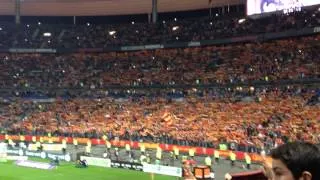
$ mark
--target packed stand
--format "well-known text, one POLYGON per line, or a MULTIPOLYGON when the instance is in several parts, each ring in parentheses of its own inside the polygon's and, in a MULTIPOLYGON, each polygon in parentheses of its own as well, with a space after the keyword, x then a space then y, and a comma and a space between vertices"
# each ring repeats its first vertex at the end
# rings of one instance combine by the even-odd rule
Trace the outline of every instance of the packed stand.
POLYGON ((243 15, 233 14, 218 15, 211 18, 207 17, 194 19, 174 19, 171 21, 161 21, 156 24, 139 23, 127 24, 99 25, 90 24, 90 22, 85 25, 59 25, 31 24, 26 24, 18 26, 11 24, 4 24, 0 25, 0 36, 2 40, 0 48, 9 48, 13 47, 18 48, 100 48, 114 46, 133 45, 156 44, 205 40, 212 40, 237 36, 244 36, 264 33, 269 32, 281 32, 286 30, 295 29, 312 28, 320 25, 320 13, 316 7, 287 15, 289 14, 277 14, 257 19, 247 18, 245 22, 239 20, 244 18, 243 15), (48 34, 45 36, 46 33, 50 33, 50 37, 48 34))
POLYGON ((198 90, 202 95, 196 94, 194 89, 185 92, 178 98, 168 98, 168 96, 141 97, 135 98, 131 96, 124 98, 107 97, 103 98, 74 98, 67 100, 57 99, 53 102, 37 102, 33 100, 12 99, 6 103, 2 103, 1 122, 2 131, 11 134, 45 135, 50 132, 54 135, 97 138, 107 135, 109 139, 119 138, 126 140, 154 142, 192 146, 215 147, 221 142, 234 143, 233 149, 239 144, 257 147, 261 149, 269 149, 286 142, 299 140, 320 143, 319 133, 320 129, 320 93, 319 89, 302 86, 289 86, 287 87, 261 87, 254 89, 249 88, 217 89, 198 90), (317 97, 317 104, 309 105, 310 99, 317 97))
POLYGON ((91 54, 64 54, 60 55, 52 54, 0 54, 0 87, 5 88, 68 88, 99 89, 114 86, 155 86, 160 85, 164 86, 187 85, 213 85, 262 82, 267 83, 273 82, 280 83, 286 80, 298 80, 319 79, 320 73, 319 36, 306 37, 260 43, 252 43, 218 46, 178 49, 160 49, 152 51, 118 52, 91 54))

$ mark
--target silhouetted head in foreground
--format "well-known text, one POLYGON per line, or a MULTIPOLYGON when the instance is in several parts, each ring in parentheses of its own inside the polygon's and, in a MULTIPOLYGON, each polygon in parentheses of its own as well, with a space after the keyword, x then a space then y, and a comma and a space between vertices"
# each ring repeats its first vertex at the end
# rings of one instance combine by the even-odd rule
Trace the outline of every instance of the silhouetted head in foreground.
POLYGON ((294 142, 292 143, 284 144, 275 149, 271 152, 271 156, 273 160, 272 165, 273 176, 272 180, 320 180, 320 149, 315 145, 309 143, 299 142, 294 142))

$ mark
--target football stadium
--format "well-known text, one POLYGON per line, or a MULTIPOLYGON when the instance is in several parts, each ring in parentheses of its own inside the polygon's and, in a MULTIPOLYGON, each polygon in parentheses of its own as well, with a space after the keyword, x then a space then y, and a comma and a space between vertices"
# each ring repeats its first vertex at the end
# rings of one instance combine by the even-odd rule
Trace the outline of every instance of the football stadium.
POLYGON ((0 180, 179 180, 269 180, 299 180, 320 180, 320 0, 104 0, 0 0, 0 180))

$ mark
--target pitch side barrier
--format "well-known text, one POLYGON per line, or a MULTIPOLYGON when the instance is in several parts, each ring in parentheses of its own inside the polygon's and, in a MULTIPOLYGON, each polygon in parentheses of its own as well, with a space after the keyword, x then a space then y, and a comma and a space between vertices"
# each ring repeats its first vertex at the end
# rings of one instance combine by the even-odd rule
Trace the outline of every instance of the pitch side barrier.
POLYGON ((34 151, 19 149, 8 149, 6 154, 13 155, 24 157, 24 156, 31 157, 35 157, 44 159, 48 159, 55 160, 57 157, 60 160, 68 162, 72 161, 71 160, 71 154, 60 154, 47 152, 43 151, 39 152, 40 151, 34 151))
POLYGON ((121 161, 113 160, 105 158, 93 157, 84 156, 80 156, 80 160, 86 160, 89 166, 96 166, 108 168, 118 168, 132 170, 138 171, 142 171, 147 173, 151 173, 165 175, 171 176, 182 177, 182 168, 180 167, 167 166, 144 163, 135 162, 121 161))
POLYGON ((181 42, 162 44, 153 44, 134 46, 111 46, 103 48, 87 48, 73 49, 69 48, 45 49, 23 48, 18 48, 0 49, 0 52, 5 53, 5 52, 14 53, 74 53, 100 53, 104 52, 127 51, 150 50, 158 49, 167 48, 182 48, 195 47, 215 45, 228 44, 244 42, 248 42, 265 41, 284 38, 311 35, 320 33, 320 27, 314 27, 310 28, 305 28, 298 30, 293 29, 281 32, 260 34, 256 35, 244 36, 226 38, 222 39, 208 40, 185 42, 181 42))
MULTIPOLYGON (((139 149, 143 145, 147 149, 156 149, 159 147, 164 151, 168 152, 178 148, 181 153, 188 153, 190 149, 194 150, 195 154, 200 155, 208 155, 213 156, 216 149, 220 152, 220 157, 229 158, 230 152, 234 152, 236 155, 236 159, 243 161, 245 156, 245 152, 228 150, 228 148, 222 148, 218 149, 201 147, 186 146, 182 146, 170 144, 148 143, 142 143, 135 141, 112 140, 110 142, 113 147, 125 148, 127 144, 133 149, 139 149)), ((87 145, 89 142, 93 145, 106 145, 107 141, 100 139, 77 138, 67 137, 61 137, 63 136, 58 137, 36 136, 32 136, 28 135, 24 136, 10 135, 4 136, 6 135, 0 135, 0 141, 4 141, 6 138, 10 139, 14 141, 19 141, 23 139, 28 142, 32 142, 33 140, 40 141, 40 137, 46 143, 51 142, 54 144, 61 144, 63 139, 65 139, 67 144, 73 144, 75 138, 79 145, 87 145)), ((264 161, 265 157, 262 156, 256 153, 248 153, 253 162, 259 163, 264 161)))

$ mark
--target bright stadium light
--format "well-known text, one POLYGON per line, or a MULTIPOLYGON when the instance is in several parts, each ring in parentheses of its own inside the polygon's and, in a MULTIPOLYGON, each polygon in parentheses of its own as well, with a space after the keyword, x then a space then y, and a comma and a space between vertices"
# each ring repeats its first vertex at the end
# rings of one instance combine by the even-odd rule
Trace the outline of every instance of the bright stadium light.
POLYGON ((109 35, 114 35, 116 32, 117 31, 109 31, 109 35))
POLYGON ((178 30, 179 28, 179 26, 175 26, 171 29, 174 31, 178 30))
POLYGON ((133 26, 135 23, 134 21, 131 22, 133 26))
POLYGON ((210 25, 213 25, 212 21, 211 23, 210 21, 210 25))
POLYGON ((41 25, 41 22, 39 20, 38 25, 41 25))
POLYGON ((177 18, 174 18, 174 21, 177 21, 177 18))
POLYGON ((49 32, 47 32, 42 34, 44 35, 42 36, 47 37, 51 37, 51 33, 49 32))
POLYGON ((247 20, 243 18, 241 19, 240 20, 239 18, 238 23, 241 24, 247 20))

